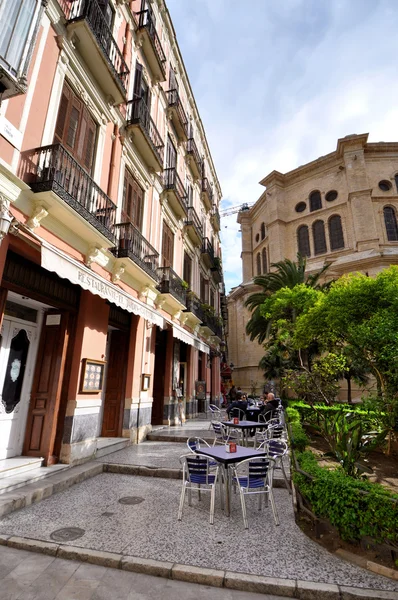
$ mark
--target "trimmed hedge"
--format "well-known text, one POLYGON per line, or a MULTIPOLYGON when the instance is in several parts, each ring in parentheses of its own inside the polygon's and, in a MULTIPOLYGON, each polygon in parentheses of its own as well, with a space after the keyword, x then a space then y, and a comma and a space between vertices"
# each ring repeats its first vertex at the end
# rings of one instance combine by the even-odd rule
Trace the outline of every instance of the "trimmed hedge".
POLYGON ((312 406, 300 400, 291 400, 288 405, 290 409, 294 409, 299 412, 302 421, 306 422, 309 424, 318 424, 318 413, 331 414, 341 411, 351 412, 362 416, 371 423, 372 428, 378 430, 380 426, 380 422, 379 417, 376 411, 368 410, 358 406, 349 404, 336 404, 332 405, 316 404, 312 406))
POLYGON ((301 452, 305 450, 309 443, 309 440, 304 430, 300 420, 300 413, 296 409, 288 407, 286 410, 286 414, 289 425, 289 433, 290 443, 293 448, 301 452))
POLYGON ((322 518, 328 518, 330 522, 338 531, 343 540, 356 542, 365 536, 369 536, 378 543, 389 543, 393 545, 398 545, 398 494, 394 494, 380 485, 362 480, 358 480, 346 475, 340 467, 334 470, 319 466, 315 456, 309 451, 296 454, 300 469, 313 476, 313 480, 295 470, 293 474, 293 481, 298 487, 301 493, 309 502, 315 515, 322 518))

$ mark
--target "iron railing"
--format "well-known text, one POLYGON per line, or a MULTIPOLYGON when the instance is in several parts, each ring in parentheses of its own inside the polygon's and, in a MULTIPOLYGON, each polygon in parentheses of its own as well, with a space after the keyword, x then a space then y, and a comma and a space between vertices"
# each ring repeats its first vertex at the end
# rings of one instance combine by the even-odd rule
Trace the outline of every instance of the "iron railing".
POLYGON ((87 221, 96 228, 111 241, 114 242, 114 230, 116 211, 116 206, 103 190, 96 184, 90 176, 61 144, 55 144, 31 150, 24 153, 21 158, 20 169, 20 177, 29 184, 33 192, 53 191, 87 221))
POLYGON ((177 113, 181 124, 184 130, 186 136, 188 136, 188 121, 177 89, 173 89, 166 92, 167 96, 168 102, 169 107, 174 107, 177 113))
POLYGON ((214 260, 215 256, 214 252, 214 248, 212 244, 208 238, 205 238, 203 242, 202 249, 202 254, 208 254, 210 258, 212 263, 214 264, 214 260))
POLYGON ((161 44, 160 39, 157 33, 154 21, 153 21, 151 13, 149 10, 146 10, 138 12, 139 20, 138 28, 145 28, 147 31, 159 63, 165 76, 166 68, 165 69, 166 62, 166 57, 161 44))
POLYGON ((202 180, 202 192, 206 193, 207 194, 209 198, 210 204, 212 204, 213 200, 213 191, 210 185, 209 181, 207 177, 203 177, 202 180))
POLYGON ((117 79, 126 95, 127 94, 129 69, 117 44, 112 35, 111 30, 99 5, 97 0, 76 0, 72 2, 68 0, 58 0, 65 17, 68 22, 76 21, 85 19, 105 56, 113 74, 117 79))
POLYGON ((213 264, 211 268, 212 275, 216 283, 221 283, 221 282, 223 278, 223 274, 221 260, 219 257, 215 256, 214 255, 213 264))
POLYGON ((202 160, 200 156, 199 152, 194 139, 193 138, 189 138, 187 144, 187 154, 192 156, 193 157, 196 164, 199 172, 203 171, 202 170, 202 160))
POLYGON ((193 206, 189 207, 188 208, 188 215, 186 220, 185 223, 187 226, 193 226, 197 233, 200 238, 203 239, 203 225, 196 212, 193 206))
POLYGON ((205 318, 205 313, 202 307, 202 304, 199 298, 191 292, 188 292, 187 295, 185 312, 190 312, 194 314, 202 323, 205 318))
POLYGON ((164 144, 159 132, 153 120, 150 115, 148 108, 143 98, 139 97, 132 100, 127 103, 127 113, 126 115, 127 125, 138 124, 141 128, 155 153, 159 161, 159 163, 163 165, 164 157, 164 144))
POLYGON ((156 288, 163 294, 169 293, 175 298, 182 304, 185 305, 186 301, 186 289, 184 288, 182 280, 175 272, 171 267, 158 267, 159 284, 156 288))
POLYGON ((213 209, 212 216, 217 226, 218 230, 220 229, 220 214, 218 209, 216 205, 213 205, 213 209))
POLYGON ((178 198, 179 202, 186 213, 188 208, 187 203, 187 193, 182 181, 177 172, 177 169, 174 167, 165 169, 163 175, 163 180, 164 188, 168 190, 173 190, 178 198))
POLYGON ((126 257, 131 259, 154 279, 158 281, 157 267, 158 269, 159 254, 136 227, 130 222, 120 223, 115 226, 116 246, 112 251, 118 258, 126 257))

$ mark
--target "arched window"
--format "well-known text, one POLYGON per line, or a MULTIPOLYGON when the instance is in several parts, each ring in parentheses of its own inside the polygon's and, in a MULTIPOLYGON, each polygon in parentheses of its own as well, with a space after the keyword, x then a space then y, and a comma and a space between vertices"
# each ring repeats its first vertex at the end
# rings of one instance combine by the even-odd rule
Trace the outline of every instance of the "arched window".
POLYGON ((325 253, 327 250, 325 233, 324 222, 320 220, 315 221, 312 226, 314 247, 314 255, 325 253))
POLYGON ((398 241, 398 230, 396 214, 394 208, 390 206, 385 206, 383 210, 386 230, 387 236, 388 241, 398 241))
POLYGON ((311 256, 309 237, 308 225, 303 225, 298 228, 297 232, 297 236, 298 252, 303 256, 311 256))
POLYGON ((265 225, 263 222, 261 225, 261 240, 265 239, 265 225))
POLYGON ((261 255, 262 254, 258 253, 256 258, 257 266, 257 275, 261 275, 262 271, 261 264, 261 255))
POLYGON ((395 182, 397 190, 398 192, 398 173, 397 173, 394 178, 395 178, 395 182))
POLYGON ((265 248, 263 248, 262 253, 262 268, 263 266, 262 273, 264 273, 264 274, 268 272, 267 257, 267 252, 265 248))
POLYGON ((315 191, 310 194, 309 200, 310 208, 310 212, 312 212, 321 209, 322 207, 321 195, 319 191, 315 191))
POLYGON ((341 219, 340 215, 335 215, 330 218, 328 224, 329 232, 330 250, 336 250, 344 248, 344 238, 341 219))

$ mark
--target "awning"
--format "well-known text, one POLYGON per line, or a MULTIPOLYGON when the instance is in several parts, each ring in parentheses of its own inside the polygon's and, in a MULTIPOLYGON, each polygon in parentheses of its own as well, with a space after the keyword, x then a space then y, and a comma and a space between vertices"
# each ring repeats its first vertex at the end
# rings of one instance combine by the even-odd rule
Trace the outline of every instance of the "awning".
POLYGON ((210 350, 209 346, 202 342, 199 338, 188 332, 181 327, 175 324, 172 325, 173 331, 173 337, 185 343, 194 347, 204 353, 209 354, 210 350))
POLYGON ((82 288, 91 292, 129 312, 139 316, 159 327, 164 328, 164 318, 142 302, 128 294, 115 285, 109 282, 66 254, 51 246, 43 240, 41 251, 41 265, 46 269, 55 273, 60 277, 68 280, 72 283, 78 285, 82 288))

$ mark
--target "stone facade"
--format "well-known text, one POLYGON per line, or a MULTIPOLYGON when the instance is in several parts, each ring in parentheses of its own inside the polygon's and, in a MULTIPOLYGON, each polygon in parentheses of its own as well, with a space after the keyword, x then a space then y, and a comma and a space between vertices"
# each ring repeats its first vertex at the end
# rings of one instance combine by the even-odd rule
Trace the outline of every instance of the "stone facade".
MULTIPOLYGON (((314 273, 327 263, 331 265, 326 278, 336 278, 346 273, 359 272, 372 276, 392 264, 398 264, 397 212, 398 208, 398 143, 368 143, 368 134, 350 135, 338 140, 336 151, 331 153, 285 174, 273 171, 260 182, 266 189, 253 207, 238 214, 242 232, 243 283, 231 291, 228 298, 229 332, 228 340, 229 358, 235 364, 234 383, 249 392, 251 382, 257 382, 257 387, 263 387, 263 376, 257 366, 263 354, 261 346, 245 335, 245 326, 250 315, 244 307, 245 299, 256 290, 252 278, 269 270, 271 264, 286 259, 295 260, 299 250, 307 256, 307 270, 314 273)), ((342 387, 342 399, 346 393, 342 387)))

